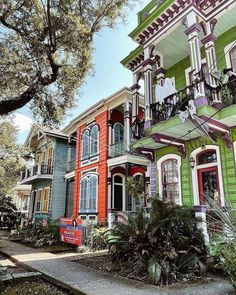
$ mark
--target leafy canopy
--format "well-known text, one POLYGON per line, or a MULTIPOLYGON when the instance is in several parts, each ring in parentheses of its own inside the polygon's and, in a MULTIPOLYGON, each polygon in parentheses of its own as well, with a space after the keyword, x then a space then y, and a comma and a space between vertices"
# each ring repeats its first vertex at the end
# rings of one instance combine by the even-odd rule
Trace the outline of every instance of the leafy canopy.
POLYGON ((26 149, 16 143, 17 137, 17 130, 10 118, 0 122, 0 200, 4 196, 11 195, 13 189, 16 184, 20 174, 20 170, 22 169, 23 163, 21 157, 27 154, 28 152, 26 149))
POLYGON ((93 40, 94 34, 98 32, 104 27, 113 27, 118 19, 123 19, 125 7, 136 1, 132 0, 95 0, 91 1, 85 0, 0 0, 0 116, 22 107, 29 102, 36 116, 41 117, 48 123, 58 123, 67 109, 73 106, 74 98, 78 90, 92 67, 93 40))

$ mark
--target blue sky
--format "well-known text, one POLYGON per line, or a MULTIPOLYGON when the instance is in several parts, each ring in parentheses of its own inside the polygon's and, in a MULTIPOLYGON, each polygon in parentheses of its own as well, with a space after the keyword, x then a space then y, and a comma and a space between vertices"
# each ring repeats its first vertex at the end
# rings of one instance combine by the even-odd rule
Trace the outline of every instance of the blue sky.
MULTIPOLYGON (((150 0, 142 0, 137 2, 136 6, 132 9, 128 10, 127 17, 127 22, 124 24, 120 24, 114 29, 104 29, 95 36, 94 42, 95 50, 93 58, 94 68, 95 72, 94 76, 88 76, 85 83, 80 92, 81 93, 77 98, 77 108, 68 111, 63 122, 63 126, 69 123, 72 118, 80 114, 97 101, 110 95, 125 86, 131 86, 133 77, 131 72, 123 67, 119 62, 130 53, 137 45, 128 35, 135 27, 137 24, 137 12, 150 2, 150 0)), ((18 139, 20 143, 23 143, 26 137, 32 123, 31 119, 33 119, 29 109, 26 105, 26 107, 16 112, 16 124, 19 128, 19 134, 18 139), (23 118, 22 114, 27 117, 23 118)))

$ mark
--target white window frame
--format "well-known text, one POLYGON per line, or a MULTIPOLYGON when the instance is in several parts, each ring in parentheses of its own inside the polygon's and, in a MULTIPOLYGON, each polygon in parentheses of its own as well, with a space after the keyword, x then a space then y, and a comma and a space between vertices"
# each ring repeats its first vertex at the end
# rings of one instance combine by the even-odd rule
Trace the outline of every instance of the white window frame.
POLYGON ((115 184, 118 185, 123 186, 122 195, 123 193, 122 198, 122 211, 126 212, 126 206, 125 189, 125 176, 121 173, 116 173, 112 175, 112 203, 114 208, 114 204, 115 188, 115 184), (115 183, 114 178, 115 180, 115 176, 120 176, 122 179, 122 184, 118 183, 115 183))
POLYGON ((181 169, 182 161, 181 156, 180 156, 176 154, 168 154, 166 155, 161 157, 157 162, 158 179, 159 189, 159 194, 162 199, 163 199, 162 192, 163 192, 162 173, 162 163, 168 160, 174 159, 172 160, 177 160, 178 166, 178 176, 179 180, 178 184, 179 188, 179 201, 175 203, 181 206, 183 205, 182 194, 182 186, 181 169))
POLYGON ((82 137, 81 139, 82 147, 81 152, 82 150, 81 159, 83 161, 89 158, 90 154, 90 134, 89 129, 85 129, 82 133, 82 137), (84 155, 84 136, 86 136, 88 141, 88 157, 85 158, 84 155), (84 133, 88 133, 88 135, 86 134, 84 133))
POLYGON ((225 205, 224 190, 223 182, 222 169, 220 153, 220 147, 216 145, 206 145, 204 149, 204 150, 200 147, 196 149, 190 154, 190 158, 194 158, 195 162, 195 164, 194 168, 191 168, 192 172, 192 185, 194 202, 194 206, 199 206, 200 204, 199 194, 198 179, 198 170, 201 169, 217 166, 218 171, 219 185, 220 194, 221 204, 223 207, 225 205), (197 158, 198 154, 207 150, 215 150, 216 152, 217 158, 217 162, 214 162, 201 165, 197 166, 197 158))
POLYGON ((80 195, 81 197, 81 192, 82 188, 81 184, 83 180, 87 179, 87 186, 86 203, 86 208, 82 208, 81 210, 81 198, 80 200, 79 209, 79 213, 83 214, 85 212, 83 211, 90 212, 92 214, 96 213, 98 210, 98 187, 99 189, 98 182, 98 174, 94 173, 88 173, 80 179, 80 195), (97 180, 96 198, 96 208, 94 209, 89 208, 90 194, 90 179, 92 176, 96 176, 97 180))
POLYGON ((225 55, 226 65, 227 68, 231 68, 232 66, 230 56, 230 51, 234 48, 236 47, 236 40, 235 40, 232 42, 226 46, 225 45, 224 51, 225 55))
POLYGON ((113 134, 112 138, 113 144, 118 143, 124 141, 124 135, 125 131, 124 133, 125 129, 124 131, 124 125, 121 124, 123 123, 117 122, 113 125, 113 134), (123 140, 115 142, 115 126, 118 125, 122 126, 123 130, 123 140))
POLYGON ((89 134, 90 134, 89 137, 89 156, 90 158, 95 157, 99 154, 99 126, 96 124, 94 124, 91 128, 89 134), (93 155, 92 154, 92 146, 93 142, 92 141, 94 140, 91 135, 93 128, 94 128, 97 127, 97 153, 93 155))

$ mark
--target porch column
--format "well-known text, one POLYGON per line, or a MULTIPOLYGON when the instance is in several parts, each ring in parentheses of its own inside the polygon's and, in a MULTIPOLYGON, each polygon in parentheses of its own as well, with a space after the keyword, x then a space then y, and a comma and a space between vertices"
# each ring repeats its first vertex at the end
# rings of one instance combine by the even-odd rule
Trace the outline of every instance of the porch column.
POLYGON ((108 114, 108 122, 107 120, 108 128, 108 138, 109 152, 109 156, 111 155, 111 151, 110 153, 112 142, 112 123, 111 116, 111 112, 109 109, 108 114))
POLYGON ((206 207, 204 206, 198 205, 200 206, 194 206, 195 214, 195 215, 198 220, 197 226, 201 231, 202 229, 203 237, 204 235, 205 245, 209 246, 209 237, 207 229, 206 214, 206 207))
MULTIPOLYGON (((112 228, 112 224, 114 220, 114 218, 112 210, 112 179, 110 171, 108 171, 107 186, 108 184, 107 200, 108 216, 108 227, 111 228, 112 228)), ((110 169, 109 167, 108 169, 110 169)))
POLYGON ((132 123, 134 123, 139 114, 139 93, 140 85, 138 83, 137 75, 135 75, 134 78, 134 83, 132 87, 131 85, 132 97, 132 123))
POLYGON ((156 70, 155 75, 157 80, 157 84, 161 86, 165 85, 164 84, 166 70, 162 67, 160 67, 156 70))
POLYGON ((144 67, 144 95, 145 115, 145 129, 150 127, 152 124, 152 113, 150 105, 153 103, 153 99, 152 88, 153 83, 152 78, 152 68, 153 62, 150 57, 150 49, 149 47, 144 50, 144 52, 145 60, 143 65, 144 67))
POLYGON ((130 149, 130 109, 130 105, 129 101, 126 101, 124 104, 124 151, 129 151, 130 149))
MULTIPOLYGON (((209 74, 207 76, 209 84, 213 87, 216 87, 218 83, 216 79, 210 74, 216 72, 217 72, 217 63, 215 47, 215 42, 217 38, 216 37, 213 32, 214 32, 214 28, 217 21, 213 19, 212 21, 204 25, 205 36, 204 37, 201 41, 202 43, 205 47, 206 59, 208 71, 209 74)), ((218 105, 222 106, 221 102, 221 98, 220 95, 215 95, 214 94, 212 103, 216 105, 218 105)))
MULTIPOLYGON (((201 71, 202 66, 201 59, 200 42, 199 37, 199 33, 202 29, 200 24, 197 21, 197 17, 196 13, 192 11, 193 12, 190 12, 186 18, 186 24, 187 28, 185 31, 185 33, 188 37, 189 46, 190 54, 191 70, 192 69, 193 76, 201 71)), ((207 105, 208 103, 207 99, 205 98, 204 83, 205 82, 200 82, 202 83, 198 83, 198 86, 195 92, 195 105, 198 106, 205 104, 207 105)))
POLYGON ((150 168, 150 193, 151 197, 156 197, 156 170, 157 170, 156 167, 156 163, 155 161, 151 161, 150 168))

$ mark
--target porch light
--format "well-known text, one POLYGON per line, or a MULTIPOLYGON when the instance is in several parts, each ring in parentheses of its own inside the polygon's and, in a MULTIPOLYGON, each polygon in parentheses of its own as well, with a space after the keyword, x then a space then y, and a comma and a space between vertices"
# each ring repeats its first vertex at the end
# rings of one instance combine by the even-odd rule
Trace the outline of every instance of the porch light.
POLYGON ((192 170, 195 166, 195 160, 192 156, 189 161, 191 169, 192 167, 192 170))

